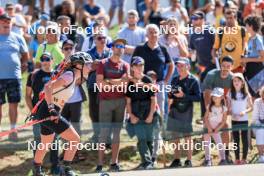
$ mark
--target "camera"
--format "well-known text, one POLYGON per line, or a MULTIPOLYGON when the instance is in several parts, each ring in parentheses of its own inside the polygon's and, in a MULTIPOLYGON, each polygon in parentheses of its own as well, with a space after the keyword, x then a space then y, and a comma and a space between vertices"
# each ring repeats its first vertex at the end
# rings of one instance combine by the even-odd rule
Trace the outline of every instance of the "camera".
POLYGON ((173 94, 176 94, 180 92, 182 89, 182 87, 178 86, 173 86, 171 90, 172 95, 173 94))

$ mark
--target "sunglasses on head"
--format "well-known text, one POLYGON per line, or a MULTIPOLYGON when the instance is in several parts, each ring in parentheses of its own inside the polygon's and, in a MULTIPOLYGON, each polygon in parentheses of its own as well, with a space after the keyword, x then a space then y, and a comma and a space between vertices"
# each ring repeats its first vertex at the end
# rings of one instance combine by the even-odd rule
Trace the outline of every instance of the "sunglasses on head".
POLYGON ((68 51, 74 49, 71 47, 67 47, 63 48, 63 50, 68 51))
POLYGON ((125 45, 120 44, 116 44, 115 47, 116 48, 121 49, 125 49, 125 45))
POLYGON ((192 16, 191 19, 191 20, 195 21, 200 19, 202 19, 196 16, 192 16))
POLYGON ((39 60, 41 60, 41 62, 50 62, 52 59, 48 57, 43 57, 39 60))
POLYGON ((98 42, 99 41, 107 39, 105 38, 107 37, 99 36, 101 37, 97 37, 98 42))

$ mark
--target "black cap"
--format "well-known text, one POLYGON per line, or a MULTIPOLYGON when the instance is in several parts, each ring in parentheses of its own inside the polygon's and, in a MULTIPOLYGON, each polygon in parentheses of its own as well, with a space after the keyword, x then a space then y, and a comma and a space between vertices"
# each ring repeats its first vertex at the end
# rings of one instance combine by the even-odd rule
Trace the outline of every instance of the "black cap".
POLYGON ((40 59, 42 62, 43 59, 48 58, 51 60, 53 60, 53 58, 51 54, 52 53, 46 52, 45 52, 41 55, 40 59))
POLYGON ((11 20, 11 17, 6 14, 2 14, 4 15, 0 15, 0 20, 11 20))
POLYGON ((74 46, 74 42, 71 40, 68 39, 64 41, 62 45, 62 47, 66 45, 70 45, 74 46))
POLYGON ((194 12, 192 16, 195 17, 202 19, 206 18, 205 17, 205 16, 204 12, 200 11, 195 11, 197 12, 194 12))
POLYGON ((15 5, 12 3, 7 3, 5 7, 6 8, 11 7, 15 8, 15 5))

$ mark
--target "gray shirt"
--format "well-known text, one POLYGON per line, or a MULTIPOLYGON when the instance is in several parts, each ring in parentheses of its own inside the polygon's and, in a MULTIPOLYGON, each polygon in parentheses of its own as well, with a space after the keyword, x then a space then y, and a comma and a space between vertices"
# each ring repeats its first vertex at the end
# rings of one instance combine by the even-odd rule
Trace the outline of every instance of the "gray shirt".
MULTIPOLYGON (((127 27, 121 29, 118 34, 118 38, 121 38, 126 40, 127 41, 127 45, 134 46, 136 46, 145 42, 146 40, 146 33, 144 29, 140 27, 136 27, 136 29, 134 30, 132 30, 127 27)), ((132 55, 124 54, 124 57, 123 55, 122 59, 130 64, 132 55)))

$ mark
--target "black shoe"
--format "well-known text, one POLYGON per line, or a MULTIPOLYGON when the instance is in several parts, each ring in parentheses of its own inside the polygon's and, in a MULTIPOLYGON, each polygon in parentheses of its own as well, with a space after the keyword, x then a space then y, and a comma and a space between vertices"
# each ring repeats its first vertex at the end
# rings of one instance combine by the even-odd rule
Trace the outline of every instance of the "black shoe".
POLYGON ((153 157, 152 158, 152 164, 154 168, 157 164, 157 158, 153 157))
POLYGON ((96 169, 94 170, 98 173, 102 172, 103 168, 103 166, 101 165, 97 165, 96 169))
POLYGON ((110 171, 117 172, 121 171, 120 170, 120 165, 116 163, 115 164, 111 164, 110 167, 110 171))
POLYGON ((173 168, 177 168, 182 166, 182 165, 179 159, 174 159, 170 166, 168 167, 173 168))
POLYGON ((57 165, 52 165, 51 168, 51 175, 54 176, 60 175, 60 167, 57 165))
POLYGON ((203 166, 212 166, 212 161, 210 160, 205 160, 203 164, 203 166))
POLYGON ((218 165, 220 166, 221 165, 227 165, 228 164, 226 160, 221 160, 218 165))
POLYGON ((191 160, 186 160, 184 164, 185 167, 192 167, 192 163, 191 160))
POLYGON ((61 176, 76 176, 77 175, 72 169, 70 166, 63 166, 62 169, 61 176))
POLYGON ((226 156, 226 163, 229 164, 234 164, 231 158, 231 157, 226 156))
POLYGON ((45 176, 45 174, 42 170, 41 165, 34 165, 33 170, 33 176, 45 176))

